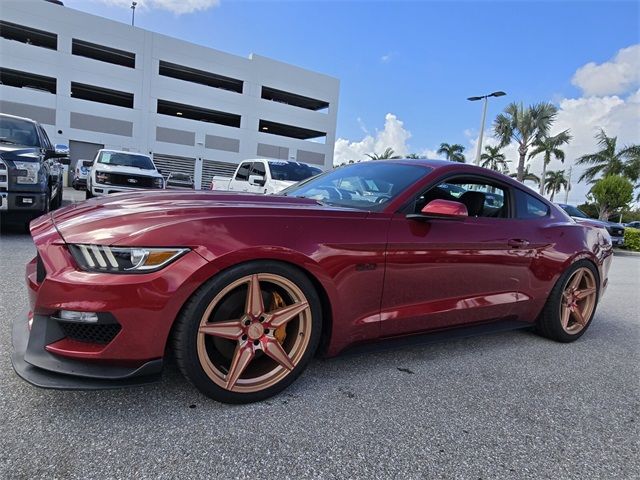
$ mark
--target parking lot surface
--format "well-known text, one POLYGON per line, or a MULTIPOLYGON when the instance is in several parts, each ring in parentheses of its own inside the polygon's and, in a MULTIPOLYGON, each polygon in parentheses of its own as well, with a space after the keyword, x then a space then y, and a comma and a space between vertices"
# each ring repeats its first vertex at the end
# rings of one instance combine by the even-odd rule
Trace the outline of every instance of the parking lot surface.
POLYGON ((0 238, 0 479, 9 478, 324 478, 515 478, 640 478, 640 320, 639 315, 640 257, 615 257, 610 276, 610 285, 588 332, 574 344, 558 344, 524 330, 314 361, 307 370, 285 393, 259 404, 232 406, 216 403, 197 393, 170 363, 161 382, 133 389, 90 392, 40 390, 16 377, 10 363, 12 318, 25 309, 24 265, 35 253, 30 237, 22 232, 5 231, 0 238))

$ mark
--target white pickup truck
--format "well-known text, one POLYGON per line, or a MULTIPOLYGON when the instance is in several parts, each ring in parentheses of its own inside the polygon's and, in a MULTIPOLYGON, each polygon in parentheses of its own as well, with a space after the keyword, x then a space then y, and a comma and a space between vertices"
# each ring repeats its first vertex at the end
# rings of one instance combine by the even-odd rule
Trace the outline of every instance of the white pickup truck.
POLYGON ((320 168, 303 163, 293 161, 270 159, 249 159, 240 163, 232 177, 214 176, 211 182, 211 190, 226 191, 249 192, 267 194, 276 193, 295 183, 316 175, 323 172, 320 168))

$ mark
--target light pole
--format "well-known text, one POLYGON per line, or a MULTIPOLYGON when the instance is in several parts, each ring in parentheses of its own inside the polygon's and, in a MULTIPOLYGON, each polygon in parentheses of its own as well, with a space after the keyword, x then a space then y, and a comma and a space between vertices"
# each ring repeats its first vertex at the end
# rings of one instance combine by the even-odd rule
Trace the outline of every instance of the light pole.
POLYGON ((130 8, 132 9, 132 21, 131 25, 134 26, 135 18, 135 11, 137 4, 137 2, 133 0, 130 8))
POLYGON ((506 95, 506 93, 502 91, 498 91, 482 96, 478 96, 470 97, 466 100, 473 101, 484 100, 484 104, 482 113, 480 131, 475 162, 478 166, 480 163, 480 159, 482 150, 483 136, 487 108, 488 98, 491 97, 498 97, 506 95))

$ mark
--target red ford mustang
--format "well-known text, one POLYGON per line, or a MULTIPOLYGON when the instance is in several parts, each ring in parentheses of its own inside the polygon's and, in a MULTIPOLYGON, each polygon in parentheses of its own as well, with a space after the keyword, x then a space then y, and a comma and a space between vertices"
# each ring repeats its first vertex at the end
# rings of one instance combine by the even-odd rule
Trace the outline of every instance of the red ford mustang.
POLYGON ((102 388, 143 383, 158 378, 167 350, 172 350, 184 375, 205 394, 217 400, 236 403, 256 401, 274 395, 295 380, 318 350, 329 356, 365 342, 436 332, 454 332, 460 327, 534 326, 541 334, 564 343, 578 339, 588 328, 605 287, 612 253, 610 237, 603 228, 576 223, 561 210, 513 179, 479 167, 441 161, 393 160, 353 164, 315 177, 274 196, 168 191, 116 195, 71 206, 32 222, 31 230, 38 254, 26 267, 31 310, 14 324, 14 367, 19 375, 37 386, 53 388, 102 388))

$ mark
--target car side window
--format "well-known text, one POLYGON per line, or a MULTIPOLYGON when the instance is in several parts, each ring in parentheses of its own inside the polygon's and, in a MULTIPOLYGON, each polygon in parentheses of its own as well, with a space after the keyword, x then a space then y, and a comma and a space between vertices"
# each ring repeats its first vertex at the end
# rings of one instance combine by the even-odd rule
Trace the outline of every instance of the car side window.
POLYGON ((453 201, 464 204, 470 217, 501 218, 509 218, 509 197, 507 188, 495 182, 476 177, 467 178, 453 178, 440 183, 426 191, 417 198, 415 204, 415 213, 419 213, 429 202, 437 199, 453 201))
POLYGON ((245 162, 243 163, 242 163, 238 170, 236 175, 235 180, 240 181, 248 181, 249 173, 251 169, 252 163, 253 162, 245 162))
POLYGON ((265 168, 263 163, 261 162, 254 162, 252 167, 250 171, 250 175, 255 175, 264 177, 266 174, 265 168))
POLYGON ((44 130, 39 124, 37 128, 38 128, 42 142, 42 147, 47 150, 53 150, 53 147, 51 143, 45 130, 44 130))
POLYGON ((524 219, 532 219, 546 217, 549 213, 549 207, 544 203, 533 196, 520 190, 516 190, 515 196, 516 198, 517 218, 524 219))

